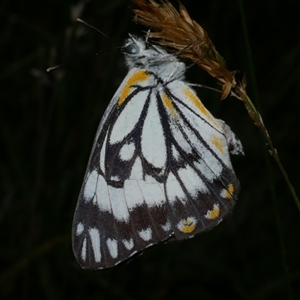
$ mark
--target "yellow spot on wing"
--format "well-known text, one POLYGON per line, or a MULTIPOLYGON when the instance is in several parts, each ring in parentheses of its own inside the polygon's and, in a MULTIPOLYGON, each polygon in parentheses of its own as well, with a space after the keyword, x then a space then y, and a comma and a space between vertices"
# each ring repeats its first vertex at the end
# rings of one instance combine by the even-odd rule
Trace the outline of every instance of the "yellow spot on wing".
POLYGON ((170 98, 164 93, 162 93, 161 96, 163 102, 165 106, 170 112, 173 116, 175 118, 177 118, 176 112, 172 102, 170 98))
POLYGON ((131 87, 134 85, 138 84, 138 83, 146 80, 150 77, 149 76, 145 70, 139 70, 133 74, 127 81, 124 85, 123 89, 119 98, 118 103, 119 106, 123 103, 131 91, 131 87))
POLYGON ((194 218, 188 218, 182 221, 182 227, 180 229, 181 232, 186 233, 190 233, 194 231, 196 227, 196 226, 194 218))
POLYGON ((220 212, 219 206, 218 204, 214 204, 214 205, 212 210, 208 210, 205 216, 206 219, 213 220, 215 219, 219 216, 220 212))
POLYGON ((232 185, 234 184, 229 184, 226 190, 225 188, 222 192, 222 197, 226 198, 227 199, 231 199, 234 197, 232 196, 235 190, 234 186, 232 185))
POLYGON ((186 97, 189 98, 199 111, 218 129, 220 129, 220 125, 219 124, 206 108, 204 106, 200 100, 194 93, 191 89, 186 86, 187 87, 184 87, 183 91, 186 97))
POLYGON ((212 135, 211 139, 211 143, 219 150, 222 155, 224 155, 223 139, 219 137, 215 136, 217 135, 212 135))

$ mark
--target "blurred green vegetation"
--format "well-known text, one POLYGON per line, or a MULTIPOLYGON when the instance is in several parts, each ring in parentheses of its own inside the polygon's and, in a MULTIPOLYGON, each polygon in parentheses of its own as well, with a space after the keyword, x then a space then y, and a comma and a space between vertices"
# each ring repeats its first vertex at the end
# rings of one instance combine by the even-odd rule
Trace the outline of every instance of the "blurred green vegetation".
MULTIPOLYGON (((212 231, 184 242, 158 245, 147 250, 140 256, 128 263, 106 271, 84 271, 79 268, 72 254, 70 235, 72 218, 97 126, 108 103, 126 73, 122 54, 113 48, 120 45, 130 32, 142 35, 145 29, 131 21, 133 4, 128 0, 96 1, 42 1, 2 0, 0 4, 0 72, 1 92, 0 124, 1 140, 0 261, 0 299, 188 299, 300 299, 300 238, 300 215, 279 170, 270 157, 258 130, 251 122, 241 102, 233 98, 220 102, 217 95, 203 89, 198 89, 199 96, 214 115, 226 121, 243 142, 246 157, 233 157, 233 164, 242 186, 239 200, 232 215, 212 231), (49 74, 44 71, 48 67, 101 51, 107 50, 100 54, 68 65, 49 74), (76 17, 84 19, 111 37, 107 39, 96 32, 75 21, 76 17)), ((248 93, 259 109, 288 174, 298 193, 300 163, 299 156, 300 67, 300 50, 298 4, 295 0, 244 1, 245 15, 251 49, 246 47, 239 0, 182 0, 193 18, 206 29, 215 45, 226 61, 229 69, 248 73, 248 93), (253 61, 246 56, 250 49, 253 61), (256 73, 252 77, 250 65, 256 73)), ((187 79, 191 82, 215 86, 215 82, 195 66, 187 71, 187 79)))

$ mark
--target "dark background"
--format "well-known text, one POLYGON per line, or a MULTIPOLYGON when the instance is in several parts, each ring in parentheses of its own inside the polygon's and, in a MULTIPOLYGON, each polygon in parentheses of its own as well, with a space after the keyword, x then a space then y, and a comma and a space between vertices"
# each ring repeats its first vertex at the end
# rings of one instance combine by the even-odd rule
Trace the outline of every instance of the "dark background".
MULTIPOLYGON (((0 4, 0 83, 1 176, 0 229, 0 299, 164 299, 288 299, 300 299, 300 215, 281 173, 269 154, 259 131, 253 124, 241 102, 232 97, 220 103, 218 94, 202 89, 197 90, 199 96, 214 115, 226 121, 243 142, 246 157, 233 157, 233 164, 242 186, 238 202, 231 216, 210 232, 181 243, 161 244, 147 250, 129 263, 104 271, 85 271, 80 269, 72 254, 70 234, 72 218, 95 133, 104 110, 126 73, 122 54, 112 48, 121 44, 129 31, 141 35, 145 29, 131 21, 133 4, 129 0, 53 1, 2 0, 0 4), (101 54, 68 65, 48 74, 45 68, 94 53, 100 50, 109 50, 101 54), (110 40, 74 20, 80 17, 106 33, 110 40)), ((218 50, 227 61, 228 69, 245 71, 248 76, 248 93, 259 109, 292 183, 299 194, 299 158, 300 28, 298 1, 262 0, 243 1, 244 11, 239 0, 181 0, 192 16, 206 29, 218 50), (247 23, 248 36, 243 29, 242 19, 247 23), (249 38, 250 48, 246 46, 245 38, 249 38)), ((186 72, 189 82, 218 86, 210 77, 196 66, 186 72)))

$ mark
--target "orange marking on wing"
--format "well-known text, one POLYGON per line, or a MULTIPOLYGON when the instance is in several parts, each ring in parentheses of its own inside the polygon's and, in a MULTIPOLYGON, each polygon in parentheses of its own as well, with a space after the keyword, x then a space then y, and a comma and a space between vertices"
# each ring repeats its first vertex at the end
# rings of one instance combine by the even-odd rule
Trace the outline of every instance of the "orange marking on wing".
POLYGON ((200 112, 218 129, 220 129, 220 125, 219 124, 206 108, 204 106, 200 100, 193 92, 190 88, 186 87, 185 86, 183 91, 187 98, 189 98, 200 112))
POLYGON ((226 190, 225 188, 223 191, 223 195, 222 196, 227 199, 231 200, 234 197, 232 196, 235 190, 234 186, 232 185, 234 184, 229 184, 226 190))
POLYGON ((206 216, 205 214, 205 218, 210 219, 208 220, 213 220, 217 218, 219 216, 220 212, 220 210, 218 205, 214 204, 213 208, 212 210, 208 210, 206 216))
POLYGON ((131 92, 131 88, 132 86, 137 84, 140 82, 147 80, 149 77, 149 76, 145 70, 139 70, 133 74, 128 80, 125 84, 122 91, 118 101, 118 106, 122 105, 122 104, 130 93, 131 92))
POLYGON ((163 102, 165 106, 170 112, 173 116, 175 118, 177 118, 176 112, 172 102, 170 98, 164 93, 162 93, 161 96, 163 102))
POLYGON ((194 231, 196 227, 195 223, 194 222, 194 221, 189 218, 187 218, 187 219, 183 221, 183 225, 181 229, 180 230, 184 233, 190 233, 194 231))
POLYGON ((213 145, 219 150, 222 155, 224 155, 223 139, 219 137, 215 136, 217 135, 212 135, 211 139, 210 140, 213 145))

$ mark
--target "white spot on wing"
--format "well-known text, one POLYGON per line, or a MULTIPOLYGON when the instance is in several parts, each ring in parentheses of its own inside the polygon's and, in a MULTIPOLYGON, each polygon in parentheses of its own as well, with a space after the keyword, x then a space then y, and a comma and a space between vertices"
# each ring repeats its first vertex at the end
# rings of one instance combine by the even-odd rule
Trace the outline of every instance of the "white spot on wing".
POLYGON ((98 229, 96 228, 90 228, 89 231, 89 233, 91 241, 93 251, 94 255, 95 262, 100 262, 101 260, 100 243, 100 233, 98 229))
POLYGON ((200 192, 206 193, 209 191, 207 187, 200 177, 198 175, 193 168, 187 165, 185 168, 182 168, 178 170, 178 174, 186 189, 192 197, 193 196, 197 196, 197 191, 202 191, 200 192))
POLYGON ((133 248, 134 244, 132 239, 128 240, 124 240, 122 241, 124 245, 127 250, 131 250, 133 248))
POLYGON ((107 134, 106 134, 103 144, 101 145, 100 156, 100 167, 103 173, 105 174, 105 160, 106 148, 107 138, 107 134))
POLYGON ((120 114, 113 126, 110 137, 110 144, 114 144, 121 141, 133 130, 137 123, 139 119, 146 100, 148 95, 149 91, 140 91, 137 95, 132 98, 126 105, 120 114))
POLYGON ((111 210, 110 201, 108 191, 108 187, 106 182, 104 178, 100 175, 99 174, 98 180, 96 194, 97 198, 96 196, 97 204, 98 206, 101 211, 105 211, 110 212, 111 210))
POLYGON ((135 145, 134 143, 130 143, 128 144, 124 144, 122 148, 120 150, 119 155, 121 159, 122 160, 127 161, 131 159, 134 153, 135 149, 135 145))
POLYGON ((111 176, 110 180, 111 178, 111 180, 116 182, 120 181, 120 180, 119 176, 111 176))
MULTIPOLYGON (((223 167, 216 157, 212 155, 212 153, 206 148, 202 147, 202 156, 201 156, 205 162, 206 165, 209 166, 209 167, 215 175, 217 177, 220 175, 223 169, 223 167)), ((223 159, 222 161, 225 163, 225 162, 223 159)))
POLYGON ((86 243, 87 245, 87 241, 86 236, 83 241, 82 247, 81 250, 81 257, 84 262, 86 259, 87 250, 86 243))
POLYGON ((145 178, 144 182, 148 184, 157 184, 157 180, 153 177, 149 175, 146 175, 145 178))
POLYGON ((80 221, 77 225, 76 231, 76 235, 81 235, 84 229, 84 227, 82 223, 80 221))
POLYGON ((114 239, 112 239, 108 238, 107 241, 106 241, 109 252, 112 258, 116 258, 118 255, 118 248, 117 241, 114 239))
POLYGON ((173 144, 172 146, 172 154, 175 160, 178 161, 179 161, 180 157, 180 155, 178 151, 177 150, 173 144))
POLYGON ((185 202, 186 195, 185 194, 180 185, 180 184, 174 174, 170 172, 166 183, 166 192, 169 202, 172 203, 176 201, 177 198, 183 202, 185 202))
POLYGON ((135 180, 125 180, 124 185, 124 190, 127 206, 129 210, 129 211, 136 207, 137 206, 144 204, 144 199, 137 181, 135 180))
POLYGON ((159 183, 157 181, 156 184, 149 184, 142 181, 140 181, 138 182, 143 195, 147 206, 151 208, 157 206, 162 206, 165 202, 165 196, 163 191, 159 183))
POLYGON ((162 229, 166 232, 169 232, 171 229, 171 225, 169 220, 165 223, 167 224, 161 225, 162 229))
POLYGON ((148 227, 147 229, 144 229, 138 232, 139 236, 145 241, 149 241, 152 237, 152 232, 151 228, 148 227))
POLYGON ((143 170, 141 161, 140 157, 136 157, 136 159, 132 167, 130 177, 129 179, 139 180, 143 180, 143 170))
MULTIPOLYGON (((185 153, 192 153, 192 148, 190 144, 184 136, 180 130, 178 125, 175 122, 170 124, 170 127, 175 140, 181 148, 182 149, 183 149, 185 153)), ((172 154, 176 157, 174 158, 177 159, 176 154, 177 150, 174 148, 176 152, 172 154)), ((186 126, 183 124, 181 124, 181 126, 186 126)))
MULTIPOLYGON (((211 181, 217 177, 212 171, 205 163, 203 160, 198 161, 200 162, 195 162, 194 164, 197 170, 198 169, 204 177, 210 181, 211 181)), ((219 166, 218 173, 219 174, 221 173, 222 169, 221 163, 215 166, 219 166)))
POLYGON ((154 94, 152 94, 151 100, 148 108, 148 112, 144 122, 144 125, 142 130, 141 143, 142 152, 145 159, 155 167, 158 168, 163 168, 165 167, 167 155, 166 150, 166 144, 160 117, 158 110, 157 104, 157 100, 154 94))
POLYGON ((231 148, 230 153, 236 155, 244 155, 243 148, 241 142, 231 130, 229 126, 222 120, 220 120, 218 119, 219 124, 223 127, 224 132, 227 142, 227 144, 231 146, 231 148))
POLYGON ((109 185, 108 188, 111 204, 113 214, 115 218, 119 221, 128 222, 129 220, 129 214, 125 199, 124 191, 123 188, 116 188, 109 185))
POLYGON ((88 201, 92 199, 93 198, 95 193, 96 187, 97 182, 98 174, 96 170, 93 171, 87 175, 87 179, 85 183, 85 186, 83 191, 83 195, 84 199, 88 201))

